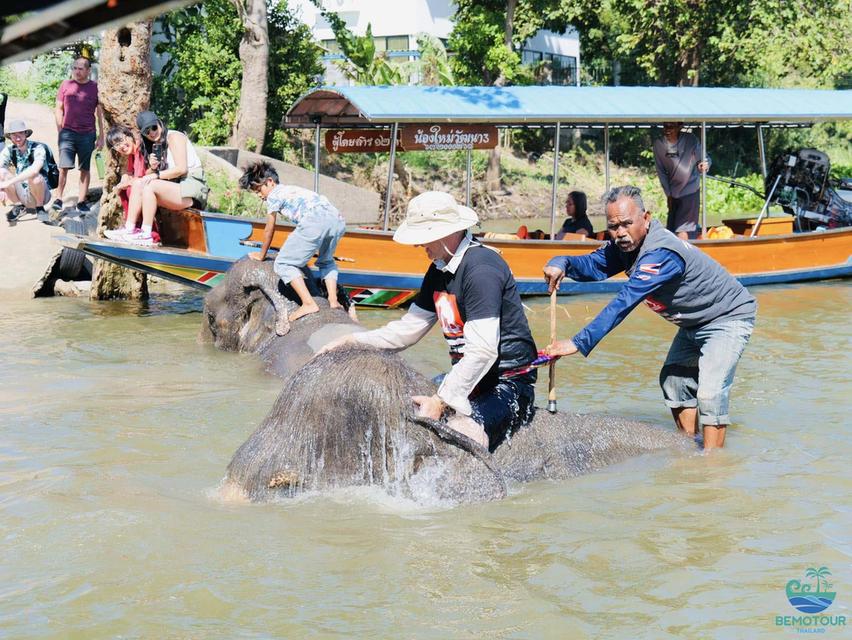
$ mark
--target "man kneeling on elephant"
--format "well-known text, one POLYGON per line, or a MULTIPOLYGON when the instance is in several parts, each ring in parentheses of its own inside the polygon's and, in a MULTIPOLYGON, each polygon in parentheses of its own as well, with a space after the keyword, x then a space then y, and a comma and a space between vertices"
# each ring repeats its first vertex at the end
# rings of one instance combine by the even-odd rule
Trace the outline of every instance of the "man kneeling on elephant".
POLYGON ((432 263, 425 275, 418 294, 405 316, 376 330, 348 335, 329 343, 323 351, 347 344, 361 344, 383 349, 403 349, 419 342, 438 321, 449 347, 452 369, 444 376, 435 395, 413 397, 421 415, 437 421, 449 407, 456 414, 448 419, 448 425, 493 451, 512 431, 532 420, 536 371, 530 366, 538 354, 512 273, 500 255, 476 241, 468 230, 478 223, 478 216, 472 209, 458 204, 449 193, 425 192, 410 201, 406 219, 393 235, 396 242, 423 247, 432 263))

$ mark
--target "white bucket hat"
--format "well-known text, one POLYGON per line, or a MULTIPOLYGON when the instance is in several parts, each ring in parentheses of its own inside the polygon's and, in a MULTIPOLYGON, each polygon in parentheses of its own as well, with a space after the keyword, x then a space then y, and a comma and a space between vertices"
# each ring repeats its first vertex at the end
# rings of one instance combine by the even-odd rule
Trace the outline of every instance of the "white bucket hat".
POLYGON ((20 119, 16 119, 9 122, 4 131, 4 137, 10 138, 12 133, 24 133, 28 139, 32 135, 33 131, 32 129, 28 128, 24 120, 20 119))
POLYGON ((457 203, 450 193, 430 191, 421 194, 411 200, 408 205, 406 218, 395 232, 394 240, 402 244, 411 245, 420 245, 444 238, 458 231, 465 230, 479 223, 477 213, 470 208, 457 203))

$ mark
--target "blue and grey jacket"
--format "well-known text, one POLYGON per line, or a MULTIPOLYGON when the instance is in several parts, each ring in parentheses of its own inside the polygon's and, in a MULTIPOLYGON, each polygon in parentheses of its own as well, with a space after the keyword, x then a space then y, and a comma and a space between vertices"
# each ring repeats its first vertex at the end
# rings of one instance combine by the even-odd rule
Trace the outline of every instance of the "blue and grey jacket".
POLYGON ((548 261, 548 266, 554 266, 564 271, 566 276, 578 281, 601 281, 624 271, 630 278, 613 300, 582 330, 572 340, 586 357, 602 338, 614 328, 643 300, 653 310, 666 319, 682 327, 695 328, 720 320, 754 318, 756 311, 756 299, 717 262, 693 245, 679 239, 656 220, 652 220, 647 236, 638 250, 630 253, 623 253, 612 241, 589 255, 574 257, 558 256, 548 261))

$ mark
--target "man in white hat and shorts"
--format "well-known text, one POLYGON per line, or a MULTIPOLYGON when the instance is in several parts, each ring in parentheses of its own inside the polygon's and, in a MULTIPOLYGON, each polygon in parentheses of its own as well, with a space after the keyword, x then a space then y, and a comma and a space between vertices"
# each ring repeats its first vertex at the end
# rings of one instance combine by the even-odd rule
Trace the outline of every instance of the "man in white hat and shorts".
POLYGON ((426 335, 435 323, 439 323, 448 345, 452 368, 443 378, 436 393, 431 396, 414 396, 420 415, 437 420, 447 413, 448 425, 493 451, 508 435, 531 420, 534 409, 534 386, 537 371, 530 366, 538 354, 521 302, 514 277, 502 256, 473 239, 469 229, 478 223, 478 216, 472 209, 458 204, 449 193, 425 192, 410 201, 406 218, 394 235, 395 242, 423 247, 432 263, 425 275, 418 294, 405 316, 378 329, 346 335, 328 344, 323 351, 347 344, 369 345, 377 348, 400 350, 415 344, 426 335))
POLYGON ((4 200, 15 205, 5 216, 11 223, 27 208, 35 208, 38 219, 46 223, 49 218, 43 206, 50 200, 50 189, 46 177, 47 163, 45 147, 40 143, 28 140, 32 133, 23 120, 13 120, 6 126, 4 135, 11 142, 0 151, 0 201, 4 200))

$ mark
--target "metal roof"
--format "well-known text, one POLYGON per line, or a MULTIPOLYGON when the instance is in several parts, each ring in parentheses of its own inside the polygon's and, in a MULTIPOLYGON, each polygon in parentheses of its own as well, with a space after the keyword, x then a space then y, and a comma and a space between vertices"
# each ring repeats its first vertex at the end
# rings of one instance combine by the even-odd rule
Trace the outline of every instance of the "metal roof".
POLYGON ((290 109, 284 119, 283 126, 350 126, 394 123, 477 123, 533 125, 537 124, 612 125, 646 124, 670 121, 716 124, 791 124, 852 119, 852 91, 788 89, 730 88, 528 86, 494 87, 355 86, 351 87, 323 87, 307 92, 290 109))

